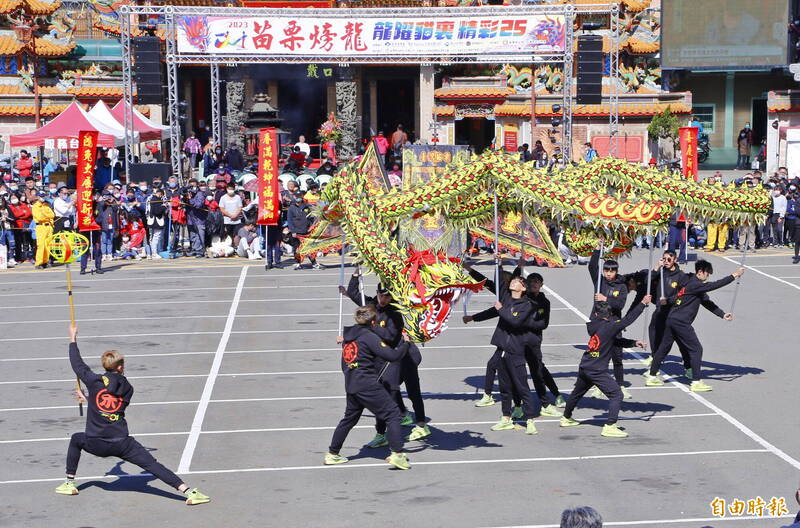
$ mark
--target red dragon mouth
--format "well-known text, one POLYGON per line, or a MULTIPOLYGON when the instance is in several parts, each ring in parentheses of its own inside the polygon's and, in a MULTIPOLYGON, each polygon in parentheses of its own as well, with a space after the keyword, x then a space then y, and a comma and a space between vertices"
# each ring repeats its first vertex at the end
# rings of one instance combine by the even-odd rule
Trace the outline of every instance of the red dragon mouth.
MULTIPOLYGON (((453 307, 465 292, 479 292, 483 287, 483 282, 478 283, 451 285, 439 288, 422 302, 418 302, 418 306, 424 308, 424 312, 421 319, 420 325, 420 329, 428 340, 435 338, 447 329, 447 322, 452 312, 453 307)), ((411 301, 416 301, 419 299, 412 297, 411 301)))

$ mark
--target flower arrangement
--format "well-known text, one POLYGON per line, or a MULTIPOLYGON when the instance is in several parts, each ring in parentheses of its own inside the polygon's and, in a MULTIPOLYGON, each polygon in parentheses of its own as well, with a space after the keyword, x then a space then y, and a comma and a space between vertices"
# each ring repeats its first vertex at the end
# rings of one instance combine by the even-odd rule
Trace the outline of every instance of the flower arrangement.
POLYGON ((336 142, 341 139, 342 133, 341 125, 336 118, 333 112, 331 112, 326 122, 322 124, 318 131, 318 135, 322 143, 336 142))

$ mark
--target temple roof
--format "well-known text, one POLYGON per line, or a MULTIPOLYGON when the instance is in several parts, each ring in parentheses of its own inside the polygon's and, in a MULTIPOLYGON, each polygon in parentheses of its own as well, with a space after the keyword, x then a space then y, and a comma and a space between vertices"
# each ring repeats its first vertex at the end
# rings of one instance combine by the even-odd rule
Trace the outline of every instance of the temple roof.
MULTIPOLYGON (((41 37, 35 37, 35 50, 37 55, 45 57, 60 57, 68 54, 76 47, 77 43, 73 41, 62 44, 57 43, 49 39, 41 37)), ((33 55, 33 46, 27 46, 15 38, 15 36, 3 33, 0 37, 0 55, 15 55, 21 52, 26 51, 33 55)))
POLYGON ((47 0, 0 0, 0 14, 9 14, 22 9, 24 13, 31 15, 48 15, 52 13, 61 6, 61 0, 45 1, 47 0))
POLYGON ((506 97, 515 93, 514 89, 509 87, 491 87, 493 86, 485 87, 447 86, 434 90, 434 96, 439 99, 446 100, 504 100, 506 97))
MULTIPOLYGON (((681 102, 673 103, 636 103, 628 104, 620 102, 619 109, 619 116, 648 116, 660 113, 668 108, 675 114, 688 114, 692 111, 691 106, 681 102)), ((510 104, 495 105, 495 115, 501 117, 530 117, 530 104, 510 104)), ((598 105, 573 105, 573 115, 587 117, 596 116, 607 117, 610 112, 610 105, 606 103, 598 105)), ((551 104, 536 104, 536 116, 549 117, 562 115, 562 111, 554 112, 551 104)), ((455 112, 455 105, 441 105, 434 107, 434 112, 439 116, 453 116, 455 112)))

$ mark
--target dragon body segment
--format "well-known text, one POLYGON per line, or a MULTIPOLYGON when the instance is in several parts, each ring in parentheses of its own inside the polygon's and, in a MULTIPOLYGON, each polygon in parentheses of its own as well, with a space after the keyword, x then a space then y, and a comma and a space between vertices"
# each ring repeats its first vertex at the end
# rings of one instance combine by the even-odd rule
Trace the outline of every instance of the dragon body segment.
MULTIPOLYGON (((486 238, 484 223, 493 216, 495 196, 501 213, 560 224, 563 228, 565 241, 577 254, 585 254, 595 247, 601 230, 605 239, 614 238, 613 252, 622 253, 631 249, 634 236, 665 229, 674 212, 682 211, 693 218, 709 222, 724 221, 737 225, 767 213, 770 203, 768 195, 754 190, 712 186, 608 157, 549 172, 500 152, 489 152, 460 165, 452 165, 443 174, 424 183, 390 189, 376 178, 374 147, 370 147, 361 162, 344 166, 323 192, 314 236, 325 240, 324 247, 309 238, 299 250, 304 255, 304 248, 337 247, 330 235, 325 238, 326 226, 338 226, 344 231, 347 242, 353 245, 361 262, 387 287, 404 317, 406 329, 413 340, 423 342, 435 337, 443 331, 454 306, 466 293, 480 290, 483 285, 471 279, 461 268, 458 258, 448 257, 441 248, 402 247, 391 234, 401 219, 429 214, 442 215, 455 226, 482 230, 478 236, 486 238)), ((557 265, 562 262, 549 241, 545 249, 555 253, 549 262, 557 265)))

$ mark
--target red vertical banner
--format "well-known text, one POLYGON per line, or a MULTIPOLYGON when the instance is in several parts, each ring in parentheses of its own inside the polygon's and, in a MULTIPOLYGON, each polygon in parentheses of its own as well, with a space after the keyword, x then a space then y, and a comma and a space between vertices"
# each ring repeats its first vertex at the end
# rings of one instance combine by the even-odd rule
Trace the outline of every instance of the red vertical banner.
POLYGON ((278 162, 279 146, 275 128, 263 128, 259 130, 258 149, 258 216, 257 225, 278 225, 280 217, 280 203, 278 169, 278 162))
POLYGON ((698 154, 697 149, 698 131, 698 127, 680 127, 679 132, 679 138, 682 161, 682 173, 685 178, 691 178, 698 181, 698 154))
POLYGON ((77 199, 76 206, 78 231, 85 231, 100 230, 99 226, 95 223, 93 211, 93 192, 94 174, 96 159, 96 152, 98 144, 98 131, 93 131, 79 131, 77 168, 76 177, 77 199))

